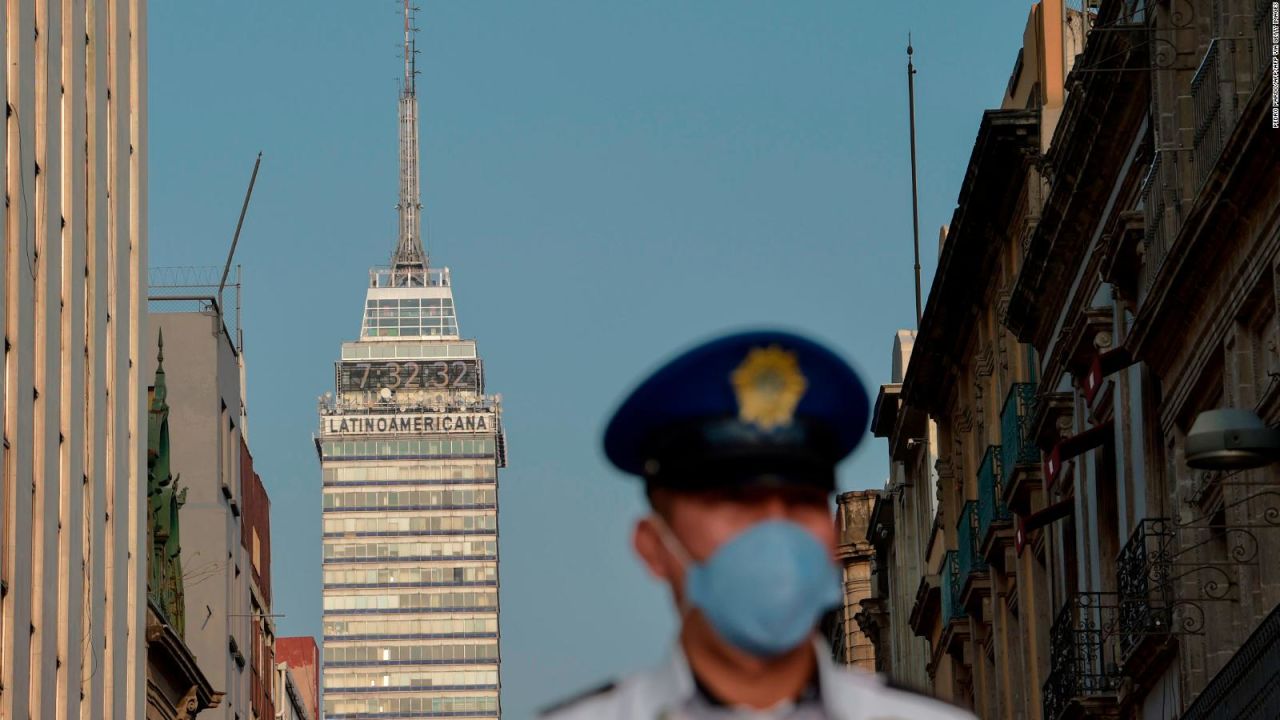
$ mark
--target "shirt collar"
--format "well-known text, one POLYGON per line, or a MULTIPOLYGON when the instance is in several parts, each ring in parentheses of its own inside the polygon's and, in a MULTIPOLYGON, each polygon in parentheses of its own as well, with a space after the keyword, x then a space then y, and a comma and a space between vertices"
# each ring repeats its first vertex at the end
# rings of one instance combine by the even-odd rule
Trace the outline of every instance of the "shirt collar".
MULTIPOLYGON (((685 706, 698 692, 698 687, 682 648, 677 642, 666 664, 655 671, 651 678, 656 697, 666 699, 660 711, 670 711, 685 706)), ((840 670, 835 665, 830 648, 824 640, 815 636, 811 643, 816 656, 817 672, 816 686, 824 709, 830 717, 837 718, 843 716, 835 701, 836 693, 829 691, 838 686, 840 670)))

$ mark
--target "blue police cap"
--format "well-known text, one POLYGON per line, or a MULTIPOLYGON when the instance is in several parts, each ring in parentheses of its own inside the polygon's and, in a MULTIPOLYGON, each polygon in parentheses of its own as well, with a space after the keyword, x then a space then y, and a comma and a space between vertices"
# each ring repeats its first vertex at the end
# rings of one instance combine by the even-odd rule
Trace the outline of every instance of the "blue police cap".
POLYGON ((625 472, 643 477, 650 484, 691 490, 751 484, 809 484, 832 490, 835 482, 835 465, 853 450, 865 434, 868 418, 868 397, 863 383, 845 361, 823 345, 798 335, 777 331, 753 331, 722 337, 693 348, 660 368, 627 397, 609 423, 604 436, 604 451, 611 462, 625 472))

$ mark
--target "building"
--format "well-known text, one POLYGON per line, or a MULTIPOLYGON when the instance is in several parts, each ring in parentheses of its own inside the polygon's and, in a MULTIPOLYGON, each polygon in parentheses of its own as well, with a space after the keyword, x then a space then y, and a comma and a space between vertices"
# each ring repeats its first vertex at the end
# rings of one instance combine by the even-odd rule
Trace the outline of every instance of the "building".
POLYGON ((323 685, 325 715, 331 720, 431 716, 496 719, 500 713, 498 577, 497 470, 506 464, 498 398, 485 393, 484 369, 474 341, 460 337, 449 268, 431 266, 420 239, 417 132, 410 8, 405 2, 405 83, 400 100, 401 166, 399 238, 389 266, 371 270, 359 340, 342 344, 334 391, 321 398, 316 442, 323 473, 324 662, 323 685))
POLYGON ((864 614, 855 617, 875 648, 878 670, 893 678, 900 685, 922 691, 933 687, 928 671, 932 664, 930 644, 913 632, 911 619, 918 591, 935 586, 924 582, 926 546, 920 539, 931 535, 937 515, 936 475, 937 447, 936 427, 924 412, 900 405, 901 387, 915 341, 915 331, 901 330, 894 335, 890 383, 881 386, 873 409, 871 430, 876 437, 889 438, 890 472, 884 490, 876 496, 866 524, 866 539, 874 549, 870 598, 863 600, 864 614))
POLYGON ((242 557, 247 561, 248 617, 250 628, 248 659, 250 720, 265 720, 276 716, 275 687, 275 631, 272 610, 270 508, 270 501, 260 477, 253 469, 253 458, 242 435, 240 451, 240 475, 243 503, 240 527, 242 557))
POLYGON ((938 265, 917 333, 899 332, 894 341, 894 382, 882 386, 875 405, 872 430, 890 443, 891 480, 871 516, 867 540, 876 547, 878 608, 888 608, 875 640, 890 653, 889 672, 899 681, 972 709, 982 718, 1035 718, 1041 705, 1038 688, 1027 683, 1027 668, 1047 670, 1044 570, 1034 566, 1032 554, 1014 555, 1013 513, 1038 505, 1038 455, 1028 433, 1036 372, 1034 353, 1002 325, 1025 246, 1040 218, 1044 184, 1039 162, 1065 101, 1065 77, 1094 17, 1065 7, 1061 0, 1045 0, 1032 5, 1000 108, 983 113, 954 215, 941 233, 938 265))
POLYGON ((186 500, 186 492, 172 472, 167 400, 168 390, 163 365, 163 343, 160 339, 154 383, 148 390, 149 401, 147 447, 147 619, 146 641, 147 645, 147 720, 185 720, 220 703, 222 694, 214 691, 185 642, 185 584, 182 570, 180 541, 181 509, 186 500))
POLYGON ((1203 0, 1176 7, 1128 2, 1102 3, 1098 24, 1119 30, 1091 33, 1076 66, 1097 71, 1073 73, 1073 86, 1045 160, 1051 171, 1043 212, 1014 287, 1006 325, 1038 354, 1037 414, 1043 452, 1046 509, 1024 521, 1025 542, 1046 556, 1052 617, 1043 695, 1045 716, 1059 717, 1085 710, 1138 717, 1253 718, 1280 716, 1277 633, 1280 580, 1273 559, 1280 550, 1275 465, 1224 471, 1193 468, 1188 436, 1202 412, 1233 407, 1274 426, 1280 419, 1276 391, 1276 271, 1280 256, 1280 146, 1271 127, 1273 6, 1271 2, 1203 0))
POLYGON ((836 499, 836 523, 838 534, 837 555, 842 567, 844 600, 842 606, 835 610, 834 625, 827 636, 836 662, 868 671, 876 671, 878 664, 874 646, 855 618, 863 609, 862 603, 871 596, 871 579, 873 552, 871 545, 866 541, 868 517, 877 495, 875 491, 850 491, 838 495, 836 499))
POLYGON ((170 386, 182 390, 168 394, 172 465, 186 493, 181 526, 181 562, 186 583, 185 640, 214 689, 225 694, 219 706, 201 713, 201 719, 249 720, 264 709, 260 690, 272 688, 270 653, 255 655, 264 642, 262 625, 269 622, 269 531, 267 498, 255 473, 243 436, 242 349, 225 323, 217 291, 211 288, 208 296, 192 300, 189 294, 180 299, 154 294, 150 299, 149 325, 164 339, 166 373, 170 386))
MULTIPOLYGON (((929 645, 929 661, 891 670, 927 674, 925 689, 991 718, 1270 718, 1279 715, 1280 577, 1266 558, 1280 552, 1275 464, 1224 470, 1192 469, 1187 437, 1206 411, 1229 407, 1272 427, 1280 422, 1276 274, 1280 266, 1280 146, 1268 128, 1270 2, 1194 0, 1175 4, 1109 0, 1079 10, 1048 0, 1037 4, 1001 110, 985 112, 903 382, 882 387, 872 426, 904 469, 904 495, 923 483, 938 494, 930 530, 908 529, 892 486, 870 524, 878 558, 919 553, 925 564, 908 623, 929 645), (936 476, 918 460, 926 443, 936 444, 936 476)), ((884 587, 911 580, 890 563, 884 587)), ((904 508, 915 522, 925 506, 904 508)), ((891 604, 890 627, 902 624, 891 604)))
POLYGON ((277 662, 276 696, 281 720, 320 720, 320 688, 319 683, 320 661, 319 650, 313 637, 289 637, 276 639, 275 655, 277 662))
POLYGON ((0 136, 6 197, 0 229, 0 321, 4 327, 4 381, 0 386, 3 441, 0 452, 0 717, 136 719, 145 715, 146 540, 146 389, 150 376, 142 373, 148 331, 145 316, 147 240, 147 4, 141 0, 53 3, 16 0, 0 10, 5 52, 6 131, 0 136))

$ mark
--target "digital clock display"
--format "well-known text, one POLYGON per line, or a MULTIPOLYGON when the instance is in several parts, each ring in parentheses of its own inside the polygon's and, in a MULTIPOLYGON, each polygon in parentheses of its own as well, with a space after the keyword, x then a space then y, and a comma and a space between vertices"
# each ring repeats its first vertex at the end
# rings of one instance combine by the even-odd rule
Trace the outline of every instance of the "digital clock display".
POLYGON ((365 391, 377 391, 387 387, 393 390, 456 390, 482 392, 481 367, 478 359, 432 361, 422 360, 354 362, 346 361, 336 363, 337 379, 338 392, 365 391))

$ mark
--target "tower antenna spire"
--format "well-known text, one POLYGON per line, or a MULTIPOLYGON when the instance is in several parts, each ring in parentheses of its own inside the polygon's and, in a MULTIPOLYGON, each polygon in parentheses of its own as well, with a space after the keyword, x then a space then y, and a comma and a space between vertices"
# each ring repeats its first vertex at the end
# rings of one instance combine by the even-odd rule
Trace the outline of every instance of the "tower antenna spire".
POLYGON ((404 24, 404 43, 403 47, 404 53, 404 91, 411 96, 415 93, 414 85, 416 44, 413 10, 409 0, 404 0, 403 16, 404 24))
POLYGON ((417 107, 416 92, 416 27, 414 21, 414 8, 409 0, 403 0, 404 35, 404 80, 400 97, 399 120, 399 162, 400 176, 398 204, 399 228, 397 245, 391 262, 393 270, 426 269, 428 262, 421 236, 421 212, 417 107))

